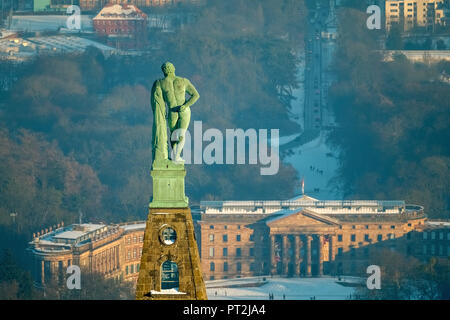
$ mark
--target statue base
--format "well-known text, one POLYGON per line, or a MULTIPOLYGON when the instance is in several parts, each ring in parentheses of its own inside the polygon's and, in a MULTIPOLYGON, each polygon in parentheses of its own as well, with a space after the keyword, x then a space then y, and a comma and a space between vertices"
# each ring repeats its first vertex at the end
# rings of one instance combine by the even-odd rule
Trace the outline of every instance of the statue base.
POLYGON ((206 300, 207 296, 200 266, 200 259, 194 231, 194 227, 190 209, 186 208, 150 208, 146 226, 139 276, 136 289, 136 300, 206 300))
POLYGON ((188 197, 185 196, 185 185, 184 181, 186 173, 183 163, 178 164, 166 159, 167 160, 154 160, 151 175, 153 179, 153 198, 150 204, 150 208, 184 208, 188 207, 188 197))

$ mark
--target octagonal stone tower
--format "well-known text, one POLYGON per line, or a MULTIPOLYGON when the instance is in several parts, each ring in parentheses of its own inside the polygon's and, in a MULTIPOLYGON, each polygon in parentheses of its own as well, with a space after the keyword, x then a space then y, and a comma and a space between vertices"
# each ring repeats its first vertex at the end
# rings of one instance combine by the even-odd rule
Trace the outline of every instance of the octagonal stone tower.
POLYGON ((186 172, 183 164, 178 164, 166 159, 161 159, 154 162, 151 174, 153 178, 153 198, 151 203, 147 220, 139 274, 136 291, 136 299, 141 300, 206 300, 207 296, 200 266, 200 259, 194 231, 194 226, 187 198, 184 191, 184 179, 186 172))

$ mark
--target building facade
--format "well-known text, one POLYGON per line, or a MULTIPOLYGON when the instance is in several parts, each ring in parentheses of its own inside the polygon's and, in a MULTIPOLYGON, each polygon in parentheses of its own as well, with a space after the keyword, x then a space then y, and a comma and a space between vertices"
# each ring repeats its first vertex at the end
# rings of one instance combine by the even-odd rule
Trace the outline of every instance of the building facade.
POLYGON ((111 4, 104 7, 93 19, 93 25, 96 33, 102 36, 145 36, 147 28, 147 15, 144 13, 137 7, 133 5, 127 5, 111 4))
POLYGON ((385 0, 385 7, 386 29, 389 30, 393 24, 399 24, 406 31, 411 29, 416 26, 420 27, 424 27, 433 31, 436 25, 444 24, 445 19, 444 10, 443 8, 444 0, 385 0))
MULTIPOLYGON (((211 280, 266 275, 305 277, 327 275, 357 275, 364 274, 373 254, 380 248, 391 250, 426 261, 433 257, 450 257, 450 221, 428 221, 422 206, 408 205, 403 201, 322 201, 306 196, 284 201, 202 201, 199 212, 193 212, 196 228, 196 235, 204 280, 211 280)), ((145 221, 118 225, 104 225, 84 224, 45 230, 34 236, 29 246, 34 258, 33 274, 37 285, 42 287, 50 277, 58 275, 72 264, 119 279, 136 282, 138 277, 145 226, 145 221)))
MULTIPOLYGON (((425 255, 416 248, 422 248, 420 235, 433 226, 427 221, 422 206, 407 205, 402 201, 321 201, 305 196, 300 198, 287 201, 214 201, 201 203, 200 240, 202 268, 205 279, 210 280, 262 275, 303 276, 314 276, 364 273, 375 249, 386 248, 408 255, 418 255, 425 259, 432 255, 430 248, 425 255)), ((434 252, 443 256, 450 256, 450 241, 436 248, 434 252)), ((450 226, 448 226, 444 237, 449 237, 450 226)))

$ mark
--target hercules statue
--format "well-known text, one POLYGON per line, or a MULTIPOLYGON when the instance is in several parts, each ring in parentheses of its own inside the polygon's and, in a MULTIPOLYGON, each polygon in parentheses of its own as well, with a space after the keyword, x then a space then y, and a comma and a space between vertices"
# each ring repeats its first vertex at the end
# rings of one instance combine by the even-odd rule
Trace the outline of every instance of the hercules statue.
POLYGON ((172 153, 170 159, 176 163, 184 163, 184 160, 180 157, 185 141, 185 133, 189 125, 191 113, 190 108, 199 98, 198 92, 189 80, 175 75, 175 68, 173 64, 169 62, 165 62, 161 68, 165 77, 154 82, 151 93, 151 104, 154 118, 153 123, 153 131, 152 146, 153 160, 168 159, 167 129, 166 118, 166 103, 169 109, 169 115, 168 119, 171 138, 172 153), (186 101, 186 91, 191 97, 186 101))

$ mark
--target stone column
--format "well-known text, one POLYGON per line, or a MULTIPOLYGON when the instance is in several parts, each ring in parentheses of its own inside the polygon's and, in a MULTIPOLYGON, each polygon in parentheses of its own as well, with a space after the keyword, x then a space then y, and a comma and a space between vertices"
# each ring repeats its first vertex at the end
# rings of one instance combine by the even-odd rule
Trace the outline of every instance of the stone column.
POLYGON ((318 235, 318 252, 317 250, 318 258, 318 276, 322 276, 323 274, 323 254, 322 250, 323 240, 323 235, 318 235))
POLYGON ((282 259, 283 263, 283 274, 286 275, 288 274, 288 266, 289 262, 288 251, 288 237, 287 235, 283 235, 283 255, 282 259))
POLYGON ((307 235, 306 238, 306 274, 307 276, 311 276, 311 247, 312 237, 309 235, 307 235))
POLYGON ((44 260, 41 260, 41 285, 44 286, 46 278, 45 280, 45 271, 44 260))
POLYGON ((331 235, 329 235, 329 259, 330 273, 333 274, 335 273, 335 263, 334 261, 335 259, 334 242, 335 236, 331 235))
POLYGON ((270 269, 272 274, 276 274, 276 267, 277 263, 275 257, 275 235, 270 235, 271 242, 270 253, 271 251, 270 264, 270 269))
POLYGON ((296 276, 300 276, 300 271, 301 259, 300 254, 301 242, 300 237, 299 235, 295 235, 295 272, 296 276))

